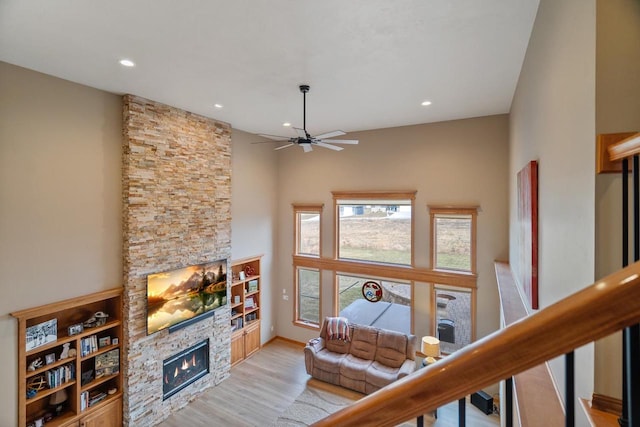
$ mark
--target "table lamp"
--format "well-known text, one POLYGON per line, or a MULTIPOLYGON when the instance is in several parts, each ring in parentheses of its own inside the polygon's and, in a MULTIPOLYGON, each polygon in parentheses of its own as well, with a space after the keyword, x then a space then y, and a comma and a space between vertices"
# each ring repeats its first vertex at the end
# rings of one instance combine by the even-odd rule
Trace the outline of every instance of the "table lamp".
POLYGON ((49 402, 50 405, 55 408, 56 415, 59 415, 62 411, 64 402, 66 402, 68 398, 68 395, 65 389, 61 389, 51 395, 49 402))
POLYGON ((421 352, 425 355, 428 364, 435 362, 436 358, 440 358, 440 340, 432 336, 426 336, 422 338, 421 347, 421 352))

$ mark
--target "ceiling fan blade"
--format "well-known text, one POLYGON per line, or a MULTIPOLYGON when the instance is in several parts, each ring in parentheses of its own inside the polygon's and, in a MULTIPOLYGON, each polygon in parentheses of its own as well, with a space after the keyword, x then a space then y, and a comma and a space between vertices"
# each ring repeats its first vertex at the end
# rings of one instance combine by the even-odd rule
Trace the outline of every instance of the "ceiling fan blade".
POLYGON ((329 132, 319 135, 315 136, 315 138, 320 139, 322 139, 329 138, 337 136, 345 135, 345 132, 344 132, 340 130, 336 130, 334 131, 329 132))
POLYGON ((338 147, 333 145, 328 144, 319 141, 315 143, 315 144, 321 147, 327 148, 336 151, 340 151, 344 149, 342 147, 338 147))
POLYGON ((265 134, 258 134, 258 136, 266 138, 277 141, 285 141, 290 139, 290 137, 273 135, 265 134))
POLYGON ((274 150, 279 150, 290 147, 291 146, 296 145, 293 143, 291 143, 286 145, 280 146, 275 148, 274 150))
POLYGON ((322 142, 328 142, 338 144, 358 144, 359 141, 357 140, 342 140, 326 139, 322 139, 321 143, 322 142))
POLYGON ((300 138, 306 139, 307 138, 306 131, 303 129, 298 128, 294 127, 293 128, 296 132, 300 138))
POLYGON ((305 153, 310 152, 313 150, 311 144, 309 143, 301 143, 303 144, 299 144, 303 149, 305 153))

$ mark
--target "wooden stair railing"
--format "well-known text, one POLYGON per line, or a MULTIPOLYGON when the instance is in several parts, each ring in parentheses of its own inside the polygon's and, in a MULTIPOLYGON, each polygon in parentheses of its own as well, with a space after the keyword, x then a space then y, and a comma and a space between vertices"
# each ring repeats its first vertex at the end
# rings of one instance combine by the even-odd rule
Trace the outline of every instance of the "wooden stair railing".
POLYGON ((637 133, 613 145, 608 148, 610 160, 615 161, 630 157, 637 154, 640 154, 640 133, 637 133))
POLYGON ((374 425, 379 426, 393 426, 421 415, 521 372, 627 327, 640 322, 640 262, 637 262, 564 299, 478 341, 471 344, 442 360, 394 383, 317 422, 312 426, 321 427, 374 425))

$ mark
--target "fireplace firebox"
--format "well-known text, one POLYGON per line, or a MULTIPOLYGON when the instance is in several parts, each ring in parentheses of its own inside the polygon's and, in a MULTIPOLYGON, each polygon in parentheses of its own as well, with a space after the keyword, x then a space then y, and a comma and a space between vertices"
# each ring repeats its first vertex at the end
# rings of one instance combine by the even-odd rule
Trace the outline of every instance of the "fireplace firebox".
POLYGON ((163 400, 167 399, 205 375, 209 374, 209 340, 207 339, 163 361, 163 400))

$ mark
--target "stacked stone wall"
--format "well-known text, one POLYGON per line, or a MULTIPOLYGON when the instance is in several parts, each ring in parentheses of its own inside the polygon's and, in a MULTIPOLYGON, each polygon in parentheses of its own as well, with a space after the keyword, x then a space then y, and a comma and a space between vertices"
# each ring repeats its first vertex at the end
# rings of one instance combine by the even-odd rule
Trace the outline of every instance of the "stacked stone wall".
POLYGON ((206 389, 222 381, 230 373, 230 313, 227 307, 220 308, 211 317, 170 334, 166 329, 148 336, 146 330, 146 275, 221 259, 229 261, 231 250, 231 127, 227 124, 136 96, 126 95, 123 99, 123 205, 125 306, 124 311, 125 350, 122 359, 124 379, 124 425, 139 427, 155 425, 194 399, 206 389), (162 364, 163 360, 207 338, 210 338, 210 373, 165 401, 162 400, 162 364))

